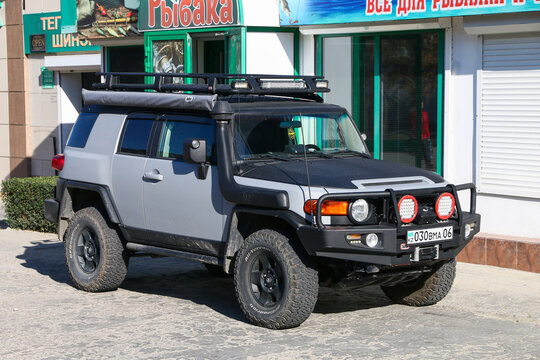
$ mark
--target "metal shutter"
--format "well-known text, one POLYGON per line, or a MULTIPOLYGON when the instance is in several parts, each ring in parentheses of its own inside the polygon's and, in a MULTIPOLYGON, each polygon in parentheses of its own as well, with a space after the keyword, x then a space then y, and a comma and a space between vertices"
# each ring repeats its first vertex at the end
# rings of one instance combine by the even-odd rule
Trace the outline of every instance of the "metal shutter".
POLYGON ((483 43, 483 62, 481 80, 480 161, 479 178, 479 192, 540 198, 540 34, 533 36, 485 36, 483 43))

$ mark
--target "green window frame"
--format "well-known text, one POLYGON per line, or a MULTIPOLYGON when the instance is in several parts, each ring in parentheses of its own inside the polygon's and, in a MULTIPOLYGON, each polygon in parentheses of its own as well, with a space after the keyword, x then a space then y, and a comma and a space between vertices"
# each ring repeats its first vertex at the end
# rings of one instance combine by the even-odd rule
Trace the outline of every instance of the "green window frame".
POLYGON ((436 173, 442 175, 443 166, 442 162, 443 158, 443 140, 444 86, 444 64, 445 34, 444 29, 437 29, 433 30, 407 31, 402 31, 379 33, 353 33, 322 35, 317 35, 315 43, 316 49, 316 69, 317 75, 323 75, 323 39, 331 37, 341 37, 348 36, 352 38, 352 74, 353 78, 352 97, 352 116, 354 121, 359 128, 362 128, 360 121, 360 96, 362 91, 360 78, 361 74, 360 67, 361 49, 359 39, 363 37, 373 37, 374 39, 374 99, 374 109, 373 120, 374 138, 373 155, 375 159, 380 159, 381 155, 381 150, 380 145, 382 140, 380 127, 381 123, 381 78, 380 74, 381 56, 381 36, 392 35, 413 34, 417 34, 429 32, 436 32, 438 36, 437 93, 437 118, 436 120, 437 128, 436 173))

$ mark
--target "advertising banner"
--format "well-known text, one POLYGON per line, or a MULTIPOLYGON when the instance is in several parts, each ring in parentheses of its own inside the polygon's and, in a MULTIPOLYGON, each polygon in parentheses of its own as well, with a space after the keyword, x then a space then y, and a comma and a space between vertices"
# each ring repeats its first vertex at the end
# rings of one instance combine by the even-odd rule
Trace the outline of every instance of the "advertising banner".
POLYGON ((209 27, 226 26, 238 25, 239 21, 237 0, 141 0, 141 5, 139 9, 139 28, 141 31, 209 27))
POLYGON ((88 39, 111 39, 132 37, 141 35, 137 28, 138 16, 138 10, 141 0, 62 0, 61 4, 61 8, 63 20, 61 25, 62 33, 77 33, 82 37, 88 39))
POLYGON ((100 46, 93 46, 88 38, 76 33, 72 34, 62 34, 60 29, 62 17, 60 12, 52 12, 48 13, 29 14, 23 15, 24 27, 24 45, 26 54, 42 52, 50 53, 82 51, 96 51, 100 50, 100 46))
POLYGON ((457 16, 477 15, 535 11, 540 11, 540 0, 279 0, 280 8, 280 25, 314 25, 399 20, 418 19, 457 16))

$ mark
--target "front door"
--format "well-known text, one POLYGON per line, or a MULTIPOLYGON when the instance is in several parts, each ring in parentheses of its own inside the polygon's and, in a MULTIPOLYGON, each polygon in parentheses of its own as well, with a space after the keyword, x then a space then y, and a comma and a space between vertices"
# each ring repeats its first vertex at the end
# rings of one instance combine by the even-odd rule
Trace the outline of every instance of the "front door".
POLYGON ((157 152, 147 160, 143 175, 143 190, 146 225, 149 241, 157 245, 182 250, 186 250, 211 255, 217 255, 221 248, 225 217, 222 210, 223 200, 219 188, 216 165, 212 155, 215 138, 215 127, 212 120, 204 117, 185 115, 162 115, 160 119, 160 131, 157 152), (197 165, 182 161, 183 143, 186 138, 205 139, 207 142, 209 169, 206 179, 197 179, 197 165))

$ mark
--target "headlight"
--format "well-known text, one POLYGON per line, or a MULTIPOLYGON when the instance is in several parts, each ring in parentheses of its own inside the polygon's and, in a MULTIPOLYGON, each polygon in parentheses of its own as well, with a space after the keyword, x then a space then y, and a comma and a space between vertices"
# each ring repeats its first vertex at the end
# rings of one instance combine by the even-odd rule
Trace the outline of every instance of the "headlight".
POLYGON ((352 204, 350 208, 350 215, 354 221, 358 222, 362 222, 366 220, 368 218, 369 212, 369 206, 366 200, 362 199, 358 199, 353 203, 352 204))

